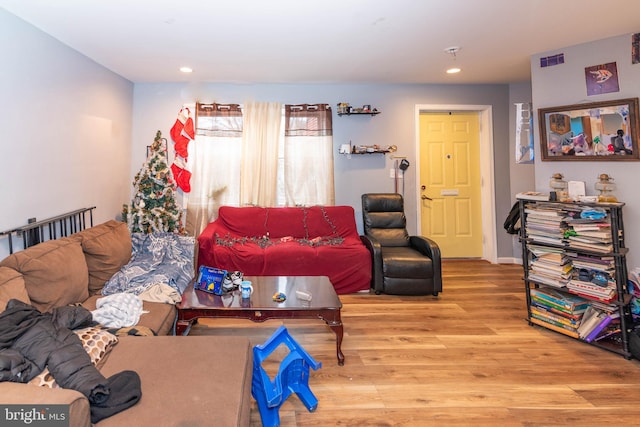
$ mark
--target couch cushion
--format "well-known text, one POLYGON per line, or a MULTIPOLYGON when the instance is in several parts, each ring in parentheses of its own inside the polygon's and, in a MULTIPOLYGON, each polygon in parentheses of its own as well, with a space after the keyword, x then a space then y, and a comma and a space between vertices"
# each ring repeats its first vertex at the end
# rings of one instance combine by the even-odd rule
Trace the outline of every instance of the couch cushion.
POLYGON ((109 280, 123 266, 129 262, 132 252, 132 243, 130 234, 126 223, 111 220, 104 223, 77 233, 73 236, 80 240, 85 257, 88 269, 89 279, 88 287, 90 295, 98 294, 108 279, 109 280))
MULTIPOLYGON (((138 326, 143 326, 150 329, 158 335, 168 335, 172 333, 173 325, 177 311, 174 305, 147 301, 143 301, 143 312, 137 325, 138 326)), ((96 301, 103 296, 101 295, 93 295, 83 302, 81 305, 90 311, 96 310, 96 301)))
POLYGON ((211 336, 163 336, 159 337, 131 336, 120 337, 119 342, 107 358, 101 370, 102 374, 108 377, 124 370, 135 370, 141 378, 142 398, 138 404, 99 423, 99 427, 122 426, 182 426, 199 427, 222 426, 249 426, 251 407, 252 352, 249 340, 245 337, 211 336))
POLYGON ((11 299, 17 299, 27 304, 31 304, 25 285, 22 274, 11 268, 0 266, 0 312, 5 310, 7 302, 11 299))
MULTIPOLYGON (((34 387, 27 384, 4 381, 0 383, 0 396, 2 396, 2 405, 19 404, 27 406, 40 405, 67 405, 69 409, 69 419, 68 424, 60 423, 55 423, 58 425, 66 425, 70 427, 91 427, 90 418, 90 408, 88 399, 81 393, 75 390, 58 388, 59 389, 53 389, 46 387, 34 387)), ((29 424, 33 426, 38 424, 47 425, 43 423, 36 422, 29 424)), ((13 425, 19 425, 24 423, 17 421, 13 425)))
POLYGON ((52 308, 84 301, 88 296, 88 271, 81 245, 78 241, 72 238, 65 237, 57 240, 50 240, 11 255, 0 262, 0 266, 10 267, 22 273, 27 291, 32 305, 42 312, 49 312, 52 308))
MULTIPOLYGON (((92 365, 100 367, 101 363, 112 348, 118 341, 117 337, 106 330, 94 326, 80 329, 74 331, 81 340, 83 347, 90 357, 92 365)), ((29 384, 44 387, 57 388, 61 387, 55 381, 47 366, 43 371, 29 382, 29 384)))

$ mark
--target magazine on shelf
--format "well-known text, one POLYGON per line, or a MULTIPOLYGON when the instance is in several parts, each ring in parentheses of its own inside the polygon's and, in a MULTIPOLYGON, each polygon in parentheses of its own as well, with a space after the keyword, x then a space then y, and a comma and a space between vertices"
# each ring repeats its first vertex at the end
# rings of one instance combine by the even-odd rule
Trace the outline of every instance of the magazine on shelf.
POLYGON ((580 324, 580 318, 576 319, 562 314, 558 314, 553 312, 545 306, 539 305, 532 305, 531 310, 532 314, 536 314, 537 317, 553 321, 554 322, 563 324, 576 330, 580 324))
POLYGON ((538 192, 534 191, 527 191, 525 192, 521 192, 516 194, 516 199, 523 200, 548 201, 549 199, 549 194, 547 193, 538 192))
POLYGON ((604 318, 602 318, 600 322, 585 336, 584 341, 591 342, 597 338, 615 319, 619 319, 620 316, 619 313, 608 313, 610 314, 605 313, 604 318))
POLYGON ((577 330, 580 338, 586 337, 597 325, 607 314, 591 305, 589 305, 582 318, 582 320, 577 330))
POLYGON ((542 288, 531 289, 531 295, 541 300, 550 302, 570 312, 584 311, 590 305, 588 300, 584 298, 554 289, 546 288, 542 288))

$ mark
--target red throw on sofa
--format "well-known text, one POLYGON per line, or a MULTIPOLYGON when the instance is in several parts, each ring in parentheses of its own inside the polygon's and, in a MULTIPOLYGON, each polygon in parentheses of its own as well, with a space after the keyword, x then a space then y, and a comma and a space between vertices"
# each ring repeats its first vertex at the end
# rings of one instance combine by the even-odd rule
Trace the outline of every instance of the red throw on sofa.
POLYGON ((361 241, 356 227, 354 209, 350 206, 278 207, 267 208, 222 206, 218 218, 207 226, 198 238, 199 247, 198 264, 233 271, 240 271, 250 276, 328 276, 338 294, 346 294, 369 289, 371 280, 371 255, 361 241))

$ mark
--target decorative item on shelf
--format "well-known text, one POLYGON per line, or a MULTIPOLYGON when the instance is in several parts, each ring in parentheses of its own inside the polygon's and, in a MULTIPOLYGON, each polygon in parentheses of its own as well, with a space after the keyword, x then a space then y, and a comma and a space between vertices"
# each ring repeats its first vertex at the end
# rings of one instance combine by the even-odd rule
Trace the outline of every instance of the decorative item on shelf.
POLYGON ((350 107, 349 103, 341 102, 337 104, 337 113, 340 115, 345 114, 348 112, 348 108, 350 108, 350 107))
POLYGON ((555 200, 560 201, 568 201, 568 190, 567 192, 568 185, 561 173, 554 173, 551 180, 549 184, 551 189, 551 194, 550 199, 554 200, 553 194, 555 194, 555 200))
POLYGON ((602 173, 598 177, 598 181, 594 185, 595 189, 599 192, 597 200, 604 203, 610 202, 614 203, 618 201, 617 197, 612 193, 615 190, 616 186, 613 182, 613 178, 607 174, 602 173))
POLYGON ((380 153, 385 154, 390 152, 394 152, 397 148, 396 146, 392 146, 384 147, 383 147, 376 144, 372 145, 352 145, 352 154, 367 154, 380 153))
POLYGON ((337 105, 337 113, 339 116, 346 115, 369 115, 373 116, 380 113, 377 108, 372 108, 371 104, 366 104, 361 107, 355 108, 357 107, 352 107, 349 103, 343 102, 338 102, 337 105))

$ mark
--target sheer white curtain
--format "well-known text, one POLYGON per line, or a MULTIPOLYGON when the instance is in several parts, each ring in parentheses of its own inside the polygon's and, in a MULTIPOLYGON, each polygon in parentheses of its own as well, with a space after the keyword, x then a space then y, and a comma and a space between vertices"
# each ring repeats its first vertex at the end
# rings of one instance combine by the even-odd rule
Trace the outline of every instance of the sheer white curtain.
POLYGON ((248 102, 243 105, 243 136, 240 199, 241 205, 272 206, 277 206, 278 147, 281 138, 282 104, 275 102, 248 102))
POLYGON ((234 104, 227 105, 215 104, 196 104, 196 138, 189 145, 189 162, 192 171, 191 188, 187 203, 187 213, 186 228, 189 235, 198 236, 208 223, 214 220, 217 215, 218 207, 222 205, 238 206, 240 201, 240 174, 242 154, 242 138, 243 126, 242 113, 238 105, 234 104))
POLYGON ((287 206, 333 205, 335 201, 333 166, 332 109, 326 104, 302 105, 285 105, 284 171, 285 202, 287 206))

